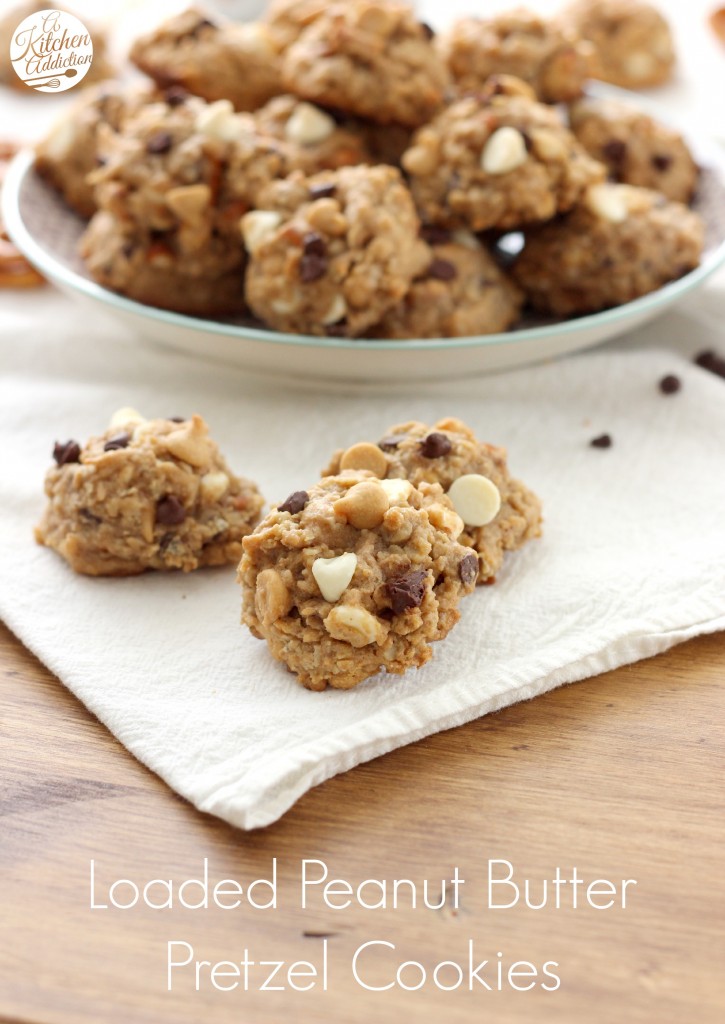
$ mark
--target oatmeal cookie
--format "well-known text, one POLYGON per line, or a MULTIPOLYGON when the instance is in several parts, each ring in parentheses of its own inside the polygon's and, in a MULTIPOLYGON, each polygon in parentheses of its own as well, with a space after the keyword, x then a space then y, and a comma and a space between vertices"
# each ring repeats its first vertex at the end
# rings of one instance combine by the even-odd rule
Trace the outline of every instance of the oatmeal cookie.
POLYGON ((506 552, 521 548, 527 541, 541 535, 541 504, 536 495, 508 473, 506 450, 480 441, 466 424, 455 418, 444 418, 431 427, 414 420, 391 427, 376 445, 362 442, 335 453, 330 463, 323 471, 324 476, 363 467, 385 481, 404 480, 419 488, 434 484, 442 487, 465 525, 459 542, 476 550, 478 564, 477 583, 492 583, 503 563, 506 552))
POLYGON ((405 4, 372 0, 350 0, 326 8, 286 51, 283 61, 283 79, 288 91, 316 103, 337 107, 344 111, 382 124, 395 123, 415 127, 424 123, 441 107, 449 80, 447 72, 431 41, 431 30, 416 20, 412 8, 405 4))
POLYGON ((573 100, 582 93, 584 84, 596 69, 596 53, 592 44, 580 38, 575 28, 563 25, 558 20, 546 20, 527 10, 521 8, 489 18, 466 17, 456 21, 436 39, 437 46, 450 72, 458 93, 480 90, 489 76, 497 74, 509 74, 531 83, 541 101, 550 103, 573 100))
POLYGON ((464 526, 438 485, 423 483, 418 489, 404 481, 381 482, 368 472, 345 470, 295 494, 273 510, 244 542, 238 577, 243 589, 243 621, 257 638, 265 639, 273 656, 286 665, 309 690, 348 689, 381 671, 397 675, 424 664, 432 657, 431 643, 444 638, 459 619, 459 600, 473 589, 476 571, 476 554, 456 541, 464 526))
POLYGON ((686 203, 692 199, 698 179, 698 168, 681 134, 627 104, 616 100, 587 98, 572 105, 569 116, 572 130, 587 152, 607 166, 611 178, 619 182, 649 188, 662 193, 669 199, 686 203))
POLYGON ((74 441, 56 443, 53 454, 56 465, 47 474, 44 488, 49 501, 35 536, 38 542, 57 551, 76 572, 94 576, 132 576, 148 570, 180 569, 186 572, 202 567, 237 563, 242 553, 242 540, 258 522, 264 501, 254 484, 233 474, 210 436, 205 421, 197 414, 188 419, 157 419, 148 421, 128 407, 115 414, 107 431, 82 446, 74 441))
POLYGON ((647 88, 661 84, 671 77, 676 59, 672 35, 667 21, 654 6, 640 0, 576 0, 564 14, 565 19, 578 30, 583 37, 593 43, 597 51, 599 62, 597 77, 626 89, 647 88))
POLYGON ((321 16, 330 5, 330 0, 272 0, 268 7, 264 17, 266 23, 275 40, 280 51, 285 50, 294 43, 305 29, 321 16))
POLYGON ((281 83, 281 57, 274 37, 265 24, 256 22, 217 24, 198 8, 191 8, 166 21, 153 32, 136 40, 130 52, 131 61, 162 88, 177 85, 210 102, 227 98, 238 111, 254 111, 283 90, 281 83))
POLYGON ((401 162, 410 177, 412 194, 424 221, 450 228, 466 228, 475 231, 491 228, 508 229, 546 219, 573 206, 587 185, 605 178, 605 168, 591 158, 563 125, 555 110, 522 95, 512 95, 509 85, 504 93, 461 98, 416 133, 401 162))
POLYGON ((255 121, 261 133, 282 140, 289 148, 291 168, 311 174, 324 170, 372 162, 372 156, 366 145, 363 132, 351 121, 339 123, 329 113, 314 105, 290 95, 283 95, 273 99, 255 114, 255 121))
POLYGON ((60 193, 67 204, 81 216, 88 220, 96 210, 93 185, 88 181, 88 176, 98 168, 98 134, 101 126, 105 125, 117 132, 125 119, 151 98, 146 90, 130 90, 112 82, 106 82, 84 93, 54 124, 45 138, 37 145, 35 167, 39 174, 60 193))
POLYGON ((289 171, 288 155, 282 142, 260 134, 251 115, 234 113, 228 100, 207 104, 198 97, 180 96, 171 90, 165 102, 151 103, 126 120, 118 133, 100 132, 99 149, 103 164, 91 177, 99 210, 82 240, 81 251, 92 274, 99 282, 141 302, 198 315, 232 312, 245 309, 242 285, 244 251, 239 231, 239 218, 254 205, 259 193, 271 180, 289 171))
POLYGON ((462 231, 451 234, 444 229, 436 228, 427 233, 431 243, 431 259, 424 272, 415 279, 404 299, 389 311, 371 332, 370 337, 400 339, 446 337, 461 337, 506 331, 518 317, 524 297, 515 284, 506 277, 489 253, 473 234, 462 231))
POLYGON ((559 316, 581 314, 623 304, 655 290, 695 268, 700 263, 704 231, 700 217, 680 203, 669 202, 659 193, 633 186, 606 183, 592 187, 578 206, 564 217, 527 234, 525 248, 513 268, 514 276, 535 308, 559 316))
POLYGON ((260 200, 260 208, 242 218, 242 229, 249 258, 246 276, 246 299, 254 314, 277 330, 323 335, 357 336, 375 323, 406 293, 413 279, 429 259, 427 247, 418 237, 419 222, 409 193, 396 169, 382 166, 343 168, 306 178, 298 173, 269 187, 260 200))

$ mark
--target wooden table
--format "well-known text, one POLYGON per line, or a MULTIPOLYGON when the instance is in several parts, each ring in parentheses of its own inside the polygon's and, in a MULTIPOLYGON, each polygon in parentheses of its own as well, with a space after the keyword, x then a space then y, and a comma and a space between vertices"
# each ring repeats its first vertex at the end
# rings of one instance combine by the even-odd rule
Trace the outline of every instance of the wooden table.
MULTIPOLYGON (((723 773, 725 742, 725 634, 700 638, 659 657, 549 694, 390 754, 322 785, 307 795, 276 826, 246 834, 197 812, 130 756, 100 725, 9 633, 0 627, 2 694, 0 729, 0 1020, 38 1024, 93 1022, 302 1022, 412 1021, 670 1024, 714 1024, 725 1019, 725 941, 723 773), (206 856, 213 877, 247 881, 269 875, 272 856, 278 859, 278 908, 274 910, 90 910, 89 863, 96 860, 99 881, 198 878, 206 856), (539 881, 576 866, 581 878, 636 879, 625 909, 488 909, 485 898, 488 859, 508 859, 519 877, 539 881), (326 861, 331 875, 357 884, 367 878, 431 880, 431 898, 456 865, 465 881, 456 910, 450 885, 442 909, 329 910, 319 898, 304 912, 298 907, 301 860, 326 861), (241 961, 246 947, 252 960, 319 962, 327 938, 329 989, 220 992, 205 981, 196 993, 192 973, 175 969, 173 991, 167 992, 167 942, 186 941, 197 959, 241 961), (433 967, 445 959, 467 964, 469 938, 478 960, 558 962, 558 990, 496 991, 478 984, 445 993, 430 982, 433 967), (354 950, 375 939, 395 945, 368 947, 358 960, 360 980, 380 987, 394 979, 397 965, 409 959, 423 964, 429 980, 421 990, 366 991, 351 975, 354 950)), ((412 986, 420 977, 419 968, 406 968, 401 977, 412 986)), ((438 977, 452 985, 459 974, 449 966, 438 977)), ((264 980, 265 975, 250 972, 250 987, 264 980)))

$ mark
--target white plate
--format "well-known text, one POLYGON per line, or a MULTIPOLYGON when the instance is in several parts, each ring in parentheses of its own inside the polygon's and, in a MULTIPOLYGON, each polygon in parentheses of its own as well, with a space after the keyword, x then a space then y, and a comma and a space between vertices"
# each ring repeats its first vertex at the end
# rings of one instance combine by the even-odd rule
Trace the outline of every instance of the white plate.
MULTIPOLYGON (((622 306, 593 315, 552 323, 526 324, 510 332, 466 338, 401 341, 365 341, 284 334, 227 320, 200 319, 145 306, 103 288, 90 279, 76 251, 84 225, 34 173, 32 152, 19 153, 8 172, 3 189, 3 215, 10 236, 26 256, 48 278, 69 294, 107 312, 138 334, 156 342, 210 360, 230 363, 275 376, 320 380, 389 381, 437 380, 490 372, 537 362, 589 347, 626 332, 660 314, 725 263, 725 152, 709 140, 688 136, 688 141, 703 170, 695 204, 706 223, 706 244, 702 264, 692 272, 649 295, 622 306)), ((599 95, 616 94, 638 103, 637 97, 597 84, 594 91, 599 95)))

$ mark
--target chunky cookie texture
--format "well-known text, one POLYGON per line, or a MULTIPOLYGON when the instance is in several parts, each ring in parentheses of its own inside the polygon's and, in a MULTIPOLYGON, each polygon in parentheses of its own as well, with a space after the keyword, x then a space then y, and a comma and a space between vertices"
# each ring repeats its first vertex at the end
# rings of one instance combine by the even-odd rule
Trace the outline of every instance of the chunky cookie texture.
POLYGON ((554 110, 524 95, 512 95, 510 79, 504 92, 465 98, 454 103, 416 133, 401 162, 409 175, 413 196, 424 221, 450 228, 466 228, 475 231, 491 228, 508 229, 549 218, 572 207, 587 186, 606 177, 604 167, 590 157, 563 124, 554 110))
POLYGON ((245 307, 241 278, 245 255, 239 232, 239 220, 270 181, 289 171, 289 155, 280 141, 261 134, 250 114, 235 114, 228 99, 210 103, 169 90, 164 102, 151 103, 126 120, 118 133, 99 132, 99 143, 102 165, 91 177, 99 210, 82 240, 81 250, 94 277, 104 285, 144 303, 198 315, 240 311, 245 307))
POLYGON ((276 40, 267 25, 258 22, 218 24, 200 9, 191 8, 166 21, 153 32, 136 40, 130 54, 132 62, 162 88, 176 85, 211 102, 221 99, 229 100, 238 111, 254 111, 283 90, 281 83, 281 58, 276 40))
POLYGON ((187 420, 158 419, 147 421, 132 409, 124 409, 115 414, 107 431, 82 446, 74 441, 56 443, 53 454, 56 465, 47 473, 45 485, 48 504, 35 536, 38 542, 56 550, 76 572, 94 576, 130 576, 149 570, 181 569, 186 572, 202 567, 237 563, 242 554, 241 541, 259 521, 263 500, 254 483, 234 476, 210 436, 205 421, 197 414, 187 420))
POLYGON ((647 88, 661 84, 671 77, 676 59, 672 36, 668 23, 655 7, 640 0, 576 0, 564 14, 565 20, 595 46, 599 61, 597 77, 627 89, 647 88))
POLYGON ((378 320, 405 295, 412 281, 428 261, 428 249, 418 236, 419 222, 411 198, 397 170, 388 166, 344 168, 306 178, 298 173, 267 188, 260 202, 261 208, 243 217, 242 228, 247 252, 246 293, 249 306, 260 319, 276 329, 318 335, 358 336, 378 320))
POLYGON ((382 124, 395 123, 416 127, 427 121, 442 105, 449 78, 443 62, 432 45, 432 31, 417 20, 411 7, 405 4, 370 0, 350 0, 330 5, 312 21, 285 53, 283 64, 283 80, 287 90, 314 102, 336 107, 382 124))
POLYGON ((431 240, 430 261, 421 275, 415 279, 404 299, 389 311, 371 333, 372 337, 397 339, 455 337, 494 333, 507 330, 518 317, 523 301, 523 295, 518 287, 501 271, 492 257, 473 234, 462 231, 451 233, 440 227, 423 233, 431 240))
POLYGON ((261 133, 283 141, 288 148, 290 168, 312 174, 324 170, 374 162, 362 132, 350 119, 339 124, 329 113, 314 105, 290 95, 284 95, 273 99, 255 114, 255 121, 261 133))
POLYGON ((555 20, 548 21, 527 10, 521 8, 490 18, 465 17, 454 22, 450 29, 437 37, 437 46, 450 72, 458 92, 479 91, 489 76, 497 74, 514 75, 531 84, 542 101, 551 103, 572 100, 581 94, 585 82, 596 69, 596 52, 594 46, 581 38, 574 26, 566 26, 555 20))
POLYGON ((330 6, 330 0, 273 0, 268 6, 264 18, 277 43, 280 50, 284 50, 297 40, 303 31, 325 12, 326 8, 330 6))
POLYGON ((459 541, 475 550, 477 560, 470 572, 480 583, 492 582, 503 563, 506 552, 515 550, 541 534, 541 505, 536 495, 509 474, 505 449, 479 441, 472 430, 457 418, 445 418, 431 427, 414 420, 390 427, 377 444, 363 442, 336 453, 323 473, 327 475, 350 469, 365 468, 381 479, 387 488, 414 486, 419 489, 433 484, 442 487, 465 526, 459 541))
POLYGON ((444 638, 459 619, 459 600, 474 588, 476 556, 457 540, 464 526, 438 485, 423 483, 418 489, 403 481, 381 481, 368 471, 342 469, 337 475, 325 478, 305 492, 297 492, 270 513, 243 543, 244 553, 238 572, 243 591, 243 621, 255 636, 266 640, 274 657, 285 664, 309 690, 347 689, 380 672, 402 675, 407 669, 424 665, 432 656, 431 643, 444 638))
POLYGON ((575 136, 592 156, 607 166, 611 178, 619 182, 654 189, 672 200, 688 203, 692 198, 698 179, 698 168, 685 142, 679 133, 630 106, 617 100, 586 98, 572 105, 570 109, 570 123, 575 136))
POLYGON ((628 185, 602 184, 590 189, 581 204, 565 217, 528 234, 523 252, 513 268, 514 276, 536 309, 562 316, 591 312, 625 303, 655 290, 696 267, 700 261, 704 234, 701 218, 682 204, 667 201, 660 193, 628 185))

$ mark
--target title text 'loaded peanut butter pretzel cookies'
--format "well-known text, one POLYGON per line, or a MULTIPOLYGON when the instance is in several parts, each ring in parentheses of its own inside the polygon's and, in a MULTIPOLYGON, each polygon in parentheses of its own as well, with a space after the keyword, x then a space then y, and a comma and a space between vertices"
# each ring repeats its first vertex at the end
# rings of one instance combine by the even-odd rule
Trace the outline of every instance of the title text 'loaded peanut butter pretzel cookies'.
POLYGON ((513 274, 536 309, 558 315, 584 314, 628 302, 655 290, 695 268, 700 262, 703 244, 703 226, 700 218, 682 204, 668 201, 659 193, 634 186, 606 183, 592 187, 578 206, 561 219, 527 233, 523 252, 514 265, 513 274))
POLYGON ((509 474, 505 449, 479 441, 472 430, 457 418, 439 420, 432 428, 414 420, 391 427, 377 444, 362 442, 336 453, 324 471, 325 475, 356 469, 366 469, 381 479, 387 488, 397 481, 406 481, 416 487, 434 484, 441 486, 465 525, 459 541, 476 550, 478 583, 490 582, 501 567, 506 552, 516 550, 541 533, 541 505, 536 495, 509 474))
POLYGON ((423 665, 432 657, 431 642, 443 639, 459 619, 459 600, 474 589, 477 565, 476 554, 458 541, 464 525, 439 485, 422 482, 418 489, 404 480, 380 480, 368 471, 344 469, 304 491, 291 494, 243 541, 244 553, 238 572, 243 591, 243 621, 256 637, 265 639, 273 656, 294 672, 308 689, 349 688, 382 671, 396 675, 423 665))
POLYGON ((129 408, 116 412, 107 431, 82 446, 73 440, 56 444, 53 453, 56 465, 46 475, 45 489, 49 502, 35 535, 38 542, 56 550, 76 572, 94 576, 129 576, 152 570, 180 569, 186 572, 202 567, 237 563, 242 553, 241 540, 257 524, 264 501, 253 483, 233 475, 201 417, 146 420, 129 408))

